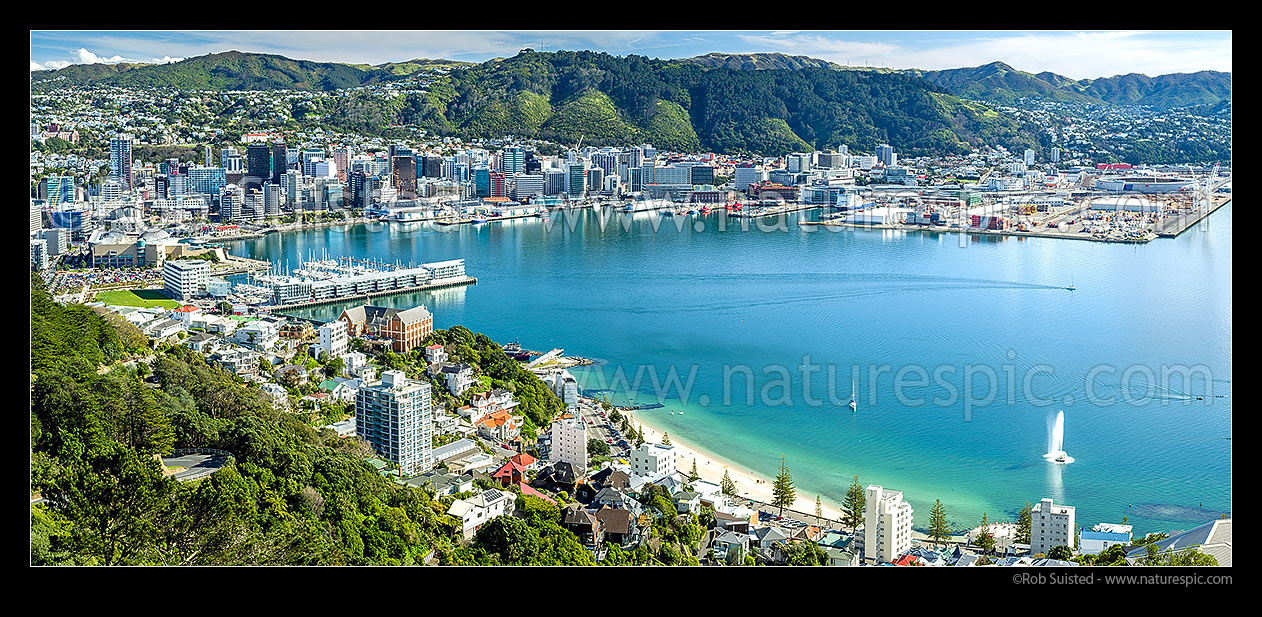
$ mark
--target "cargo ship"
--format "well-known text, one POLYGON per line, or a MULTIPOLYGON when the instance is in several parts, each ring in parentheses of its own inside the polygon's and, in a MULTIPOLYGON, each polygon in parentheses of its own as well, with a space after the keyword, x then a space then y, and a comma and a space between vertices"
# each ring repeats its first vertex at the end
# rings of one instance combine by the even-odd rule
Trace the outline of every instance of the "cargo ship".
POLYGON ((504 344, 502 347, 503 351, 512 359, 522 361, 529 361, 532 354, 529 350, 524 350, 516 340, 515 342, 504 344))

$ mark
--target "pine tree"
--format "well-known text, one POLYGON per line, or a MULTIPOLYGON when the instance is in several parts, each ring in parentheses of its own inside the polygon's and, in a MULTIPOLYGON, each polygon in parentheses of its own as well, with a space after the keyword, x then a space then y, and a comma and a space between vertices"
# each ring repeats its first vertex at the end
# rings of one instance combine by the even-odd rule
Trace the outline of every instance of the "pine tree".
POLYGON ((662 442, 661 440, 662 445, 671 445, 671 442, 668 433, 664 432, 662 438, 662 442))
POLYGON ((817 497, 815 507, 815 514, 817 518, 818 523, 822 518, 823 513, 822 508, 822 503, 821 498, 818 494, 817 497))
POLYGON ((984 511, 978 535, 975 542, 977 546, 983 549, 984 554, 988 554, 995 546, 995 540, 989 529, 989 525, 987 521, 987 515, 984 511))
POLYGON ((1015 543, 1026 544, 1030 544, 1031 526, 1031 519, 1032 505, 1027 501, 1018 512, 1018 523, 1015 538, 1015 543))
POLYGON ((774 498, 772 504, 779 507, 781 517, 785 507, 792 506, 796 498, 796 491, 790 473, 785 465, 785 459, 782 453, 782 460, 779 472, 774 482, 773 489, 774 498))
POLYGON ((696 458, 694 457, 692 465, 692 468, 690 476, 694 481, 700 477, 698 472, 696 458))
POLYGON ((846 511, 844 517, 844 522, 854 530, 863 520, 866 498, 865 491, 859 482, 859 478, 856 474, 847 490, 846 497, 843 505, 846 511))
POLYGON ((937 499, 930 512, 929 536, 934 542, 935 548, 950 536, 950 529, 946 518, 945 509, 939 498, 937 499))
POLYGON ((727 496, 737 496, 737 488, 730 476, 727 470, 725 470, 721 483, 721 489, 723 494, 727 496))

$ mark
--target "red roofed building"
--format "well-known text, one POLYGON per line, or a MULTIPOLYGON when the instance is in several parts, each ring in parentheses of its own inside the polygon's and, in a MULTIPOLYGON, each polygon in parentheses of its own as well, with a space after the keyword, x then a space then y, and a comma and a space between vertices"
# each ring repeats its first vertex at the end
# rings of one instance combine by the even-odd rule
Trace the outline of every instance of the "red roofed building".
POLYGON ((510 460, 492 474, 492 478, 500 481, 502 486, 506 488, 512 484, 523 484, 526 480, 526 468, 510 459, 510 460))
POLYGON ((488 414, 475 423, 479 434, 487 438, 502 441, 511 441, 520 437, 520 422, 505 409, 488 414))
POLYGON ((510 458, 510 460, 525 469, 530 469, 538 463, 538 459, 528 453, 520 453, 510 458))
POLYGON ((913 566, 918 565, 919 557, 908 554, 900 557, 892 563, 897 566, 913 566))

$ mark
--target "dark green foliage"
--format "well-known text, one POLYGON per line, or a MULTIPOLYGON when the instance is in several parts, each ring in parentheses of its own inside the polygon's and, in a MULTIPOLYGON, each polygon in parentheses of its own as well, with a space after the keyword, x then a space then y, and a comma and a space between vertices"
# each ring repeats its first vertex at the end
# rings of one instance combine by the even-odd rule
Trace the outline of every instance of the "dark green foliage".
POLYGON ((154 360, 152 369, 157 389, 141 381, 138 372, 118 364, 98 374, 97 366, 119 360, 127 350, 110 321, 81 306, 55 306, 36 280, 32 283, 32 346, 31 487, 48 499, 47 508, 32 507, 32 562, 40 564, 194 564, 414 564, 433 547, 449 545, 457 528, 425 491, 398 486, 352 453, 360 448, 331 434, 320 435, 293 415, 276 411, 260 392, 183 347, 173 347, 154 360), (164 475, 155 455, 168 454, 172 448, 207 447, 231 451, 236 458, 208 478, 184 484, 164 475))
POLYGON ((1072 551, 1068 546, 1062 545, 1054 547, 1047 552, 1047 557, 1051 559, 1064 560, 1069 560, 1072 556, 1072 551))

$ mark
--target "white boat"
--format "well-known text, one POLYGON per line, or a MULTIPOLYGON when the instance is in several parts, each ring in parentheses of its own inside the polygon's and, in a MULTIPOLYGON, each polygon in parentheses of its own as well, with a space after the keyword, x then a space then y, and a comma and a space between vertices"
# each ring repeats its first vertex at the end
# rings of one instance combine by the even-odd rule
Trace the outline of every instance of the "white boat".
POLYGON ((857 404, 855 398, 855 388, 852 382, 852 395, 850 400, 848 404, 852 411, 853 412, 857 410, 857 404))

